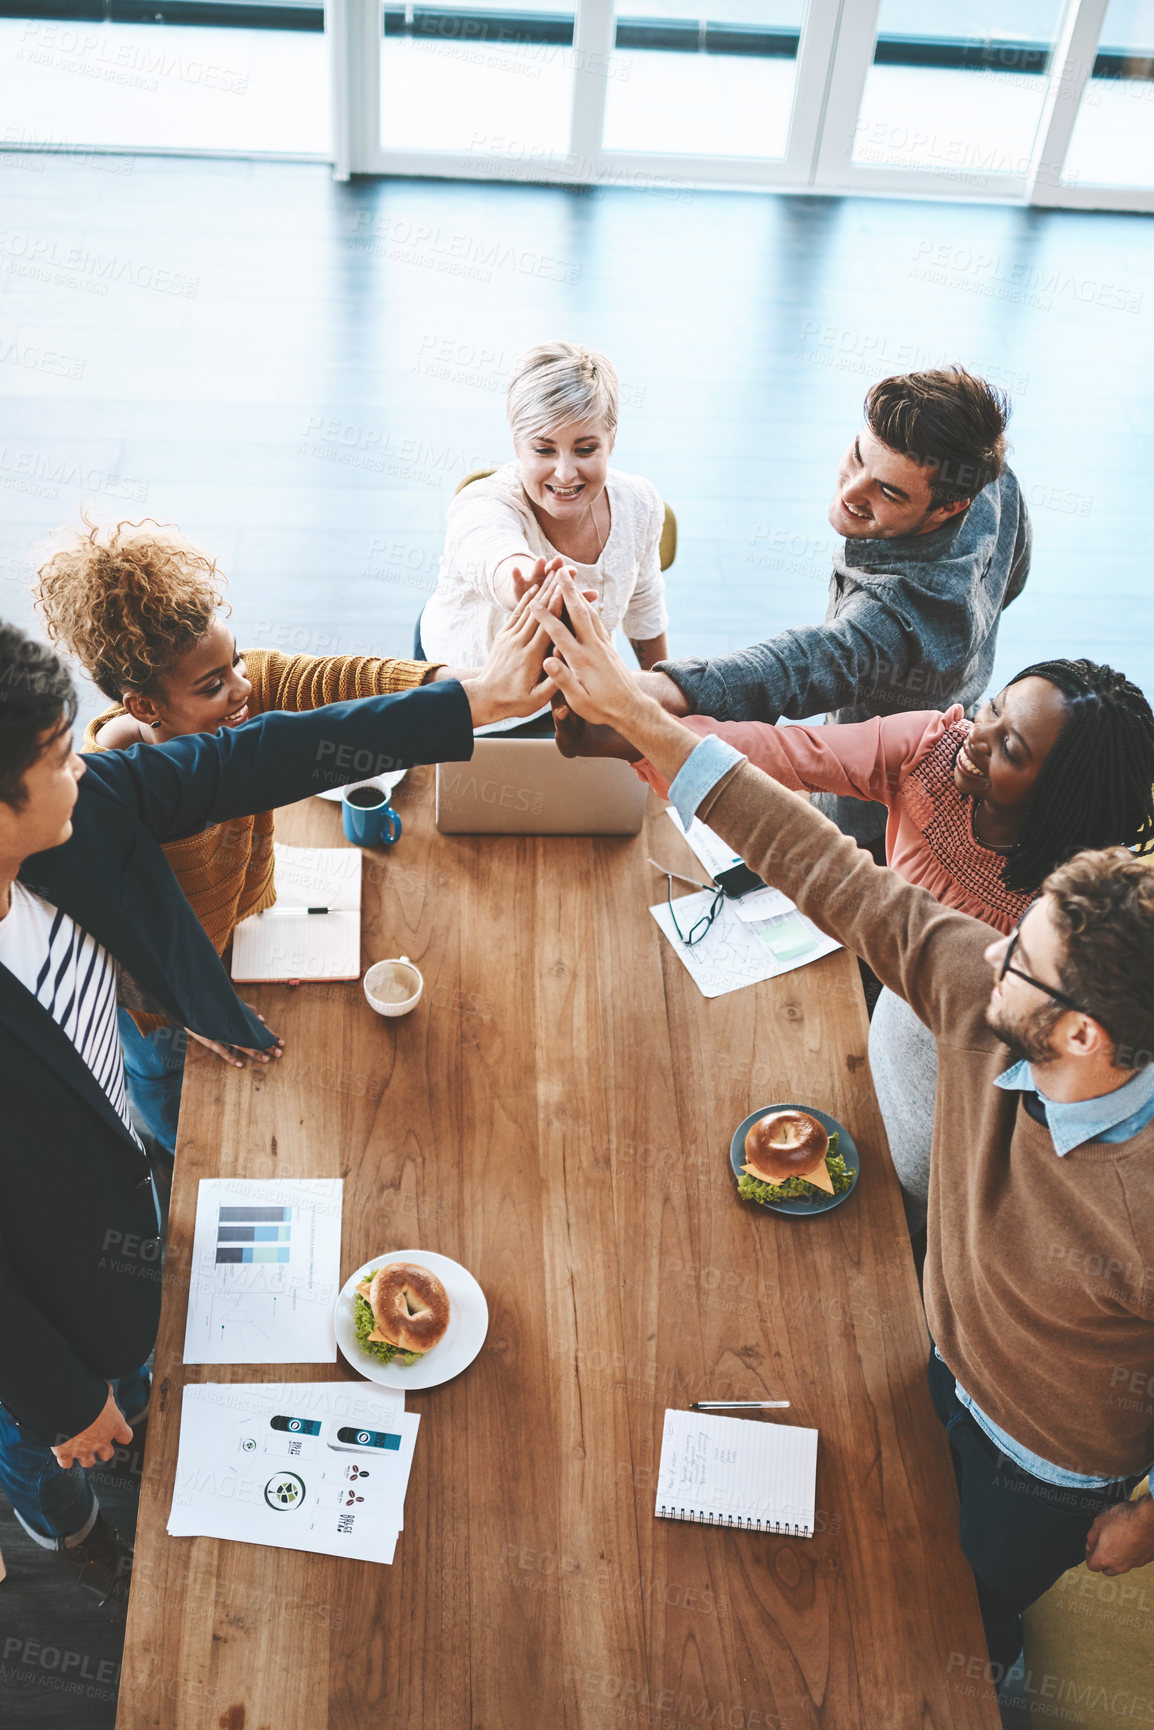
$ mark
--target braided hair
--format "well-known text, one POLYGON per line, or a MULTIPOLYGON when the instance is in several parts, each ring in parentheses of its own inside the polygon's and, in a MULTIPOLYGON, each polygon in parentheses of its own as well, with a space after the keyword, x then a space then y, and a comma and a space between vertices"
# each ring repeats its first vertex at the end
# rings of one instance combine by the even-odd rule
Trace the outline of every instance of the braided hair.
POLYGON ((1044 678, 1064 695, 1070 716, 1042 765, 1030 795, 1020 839, 1011 849, 1003 867, 1003 880, 1010 890, 1037 889, 1051 871, 1080 850, 1122 845, 1147 853, 1154 841, 1154 714, 1142 691, 1113 668, 1082 659, 1038 662, 1021 670, 1011 684, 1029 677, 1044 678))

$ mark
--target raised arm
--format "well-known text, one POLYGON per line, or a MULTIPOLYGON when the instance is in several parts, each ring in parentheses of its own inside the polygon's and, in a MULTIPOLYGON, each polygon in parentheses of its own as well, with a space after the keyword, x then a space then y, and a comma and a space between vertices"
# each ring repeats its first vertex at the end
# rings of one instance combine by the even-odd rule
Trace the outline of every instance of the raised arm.
POLYGON ((912 623, 874 594, 860 592, 834 621, 781 631, 768 640, 724 656, 663 662, 655 669, 677 684, 691 711, 727 721, 748 720, 771 724, 783 716, 800 720, 840 708, 856 706, 876 694, 892 700, 895 688, 921 658, 920 642, 912 623))
POLYGON ((400 658, 359 655, 316 656, 304 654, 285 654, 275 650, 246 650, 244 657, 248 674, 260 698, 259 707, 262 713, 274 709, 290 712, 302 712, 371 695, 396 694, 431 682, 444 672, 443 665, 400 658))
POLYGON ((461 684, 446 681, 393 696, 371 697, 296 715, 274 711, 240 727, 85 757, 88 775, 108 796, 133 809, 160 841, 174 840, 230 818, 278 807, 349 781, 423 763, 470 758, 473 746, 470 705, 461 684))
POLYGON ((614 726, 641 749, 684 802, 683 817, 694 810, 768 882, 782 888, 815 923, 865 959, 883 981, 905 999, 935 1032, 949 1024, 960 1003, 985 1005, 990 979, 982 957, 990 941, 989 929, 979 921, 943 908, 933 897, 880 866, 814 808, 766 776, 717 739, 702 740, 637 690, 596 619, 567 578, 561 580, 574 631, 553 622, 558 653, 544 664, 572 707, 595 723, 614 726))
MULTIPOLYGON (((826 792, 892 806, 899 797, 902 783, 927 749, 926 740, 939 737, 944 718, 936 711, 916 712, 857 723, 811 727, 798 725, 774 726, 756 722, 723 722, 704 716, 687 717, 683 723, 697 738, 718 737, 745 756, 750 762, 784 786, 800 792, 826 792)), ((643 760, 637 769, 662 797, 668 797, 668 784, 652 765, 643 760)), ((944 717, 947 724, 961 715, 960 706, 944 717)))
POLYGON ((530 545, 528 523, 510 502, 484 490, 483 483, 475 483, 452 499, 447 514, 445 547, 442 562, 442 581, 477 592, 490 602, 511 612, 533 580, 540 580, 547 568, 530 545))
MULTIPOLYGON (((97 754, 86 759, 91 790, 131 808, 161 842, 177 839, 231 818, 274 808, 349 781, 420 764, 469 760, 473 751, 473 727, 533 713, 551 699, 555 688, 542 672, 542 661, 551 639, 531 610, 528 596, 498 632, 484 668, 462 681, 444 680, 395 695, 370 697, 296 714, 273 711, 244 726, 178 738, 171 742, 97 754)), ((548 604, 551 590, 540 591, 548 604)))

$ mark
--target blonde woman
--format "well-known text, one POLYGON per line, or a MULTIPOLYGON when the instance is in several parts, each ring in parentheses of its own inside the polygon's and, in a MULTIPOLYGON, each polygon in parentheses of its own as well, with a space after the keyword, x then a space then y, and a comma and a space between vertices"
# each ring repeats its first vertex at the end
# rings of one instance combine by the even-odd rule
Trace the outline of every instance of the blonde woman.
POLYGON ((450 504, 438 584, 419 621, 415 649, 418 657, 471 664, 484 660, 498 630, 529 586, 563 562, 572 568, 610 633, 621 625, 643 670, 667 656, 667 617, 659 555, 665 505, 651 482, 609 467, 617 430, 619 389, 616 371, 606 355, 578 344, 554 342, 528 349, 517 361, 508 386, 507 412, 516 458, 464 489, 450 504))

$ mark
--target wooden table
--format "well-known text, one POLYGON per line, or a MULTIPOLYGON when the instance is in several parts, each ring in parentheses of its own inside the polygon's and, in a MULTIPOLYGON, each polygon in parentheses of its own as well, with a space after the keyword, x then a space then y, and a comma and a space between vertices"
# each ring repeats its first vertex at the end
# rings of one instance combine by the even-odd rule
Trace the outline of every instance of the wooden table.
MULTIPOLYGON (((118 1724, 124 1730, 555 1730, 616 1725, 868 1730, 999 1725, 971 1576, 956 1543, 956 1497, 946 1446, 925 1389, 926 1335, 906 1228, 866 1062, 867 1022, 855 961, 842 951, 782 979, 704 1001, 646 910, 659 894, 647 851, 675 864, 684 847, 652 798, 647 835, 630 840, 439 837, 431 825, 432 770, 416 770, 402 787, 403 843, 365 858, 364 961, 405 952, 425 971, 425 999, 408 1019, 381 1020, 355 984, 249 990, 288 1048, 275 1073, 233 1072, 202 1051, 189 1056, 118 1724), (348 1378, 348 1366, 184 1368, 181 1358, 197 1180, 212 1175, 345 1177, 342 1277, 376 1252, 418 1246, 453 1256, 478 1277, 491 1307, 488 1341, 471 1369, 444 1387, 407 1396, 422 1420, 396 1561, 388 1568, 212 1540, 167 1538, 183 1381, 348 1378), (820 1428, 817 1533, 809 1542, 655 1520, 655 1478, 664 1409, 701 1397, 790 1398, 792 1421, 820 1428), (827 1216, 791 1221, 739 1203, 727 1158, 731 1131, 749 1110, 784 1098, 813 1102, 851 1127, 863 1162, 856 1195, 827 1216)), ((284 815, 278 832, 296 842, 339 844, 339 810, 314 799, 284 815)))

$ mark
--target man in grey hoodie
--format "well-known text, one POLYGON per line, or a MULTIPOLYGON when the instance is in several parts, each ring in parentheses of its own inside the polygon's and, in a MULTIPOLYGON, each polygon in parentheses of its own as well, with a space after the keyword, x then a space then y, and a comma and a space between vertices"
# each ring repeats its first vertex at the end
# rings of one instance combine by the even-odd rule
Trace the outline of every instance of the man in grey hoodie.
MULTIPOLYGON (((768 640, 727 655, 662 662, 637 678, 674 715, 699 713, 725 720, 800 720, 825 711, 830 722, 852 722, 905 710, 975 705, 991 679, 1001 610, 1021 592, 1029 571, 1032 531, 1017 479, 1005 464, 1005 428, 1010 406, 1004 394, 957 366, 884 379, 872 387, 865 398, 865 424, 842 458, 828 520, 846 540, 834 563, 825 623, 781 631, 768 640)), ((884 833, 885 809, 879 805, 821 794, 814 799, 845 831, 866 844, 884 833)))

